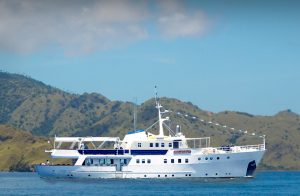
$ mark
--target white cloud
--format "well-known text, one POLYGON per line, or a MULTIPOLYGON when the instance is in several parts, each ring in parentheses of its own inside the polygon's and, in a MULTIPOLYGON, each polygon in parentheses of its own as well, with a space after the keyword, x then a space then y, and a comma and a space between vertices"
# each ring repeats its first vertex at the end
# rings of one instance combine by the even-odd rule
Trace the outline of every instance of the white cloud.
POLYGON ((203 14, 199 11, 187 12, 182 4, 176 1, 156 1, 104 0, 100 1, 60 0, 26 0, 22 1, 14 0, 0 0, 0 50, 11 51, 19 53, 28 53, 52 46, 58 46, 68 53, 87 53, 100 50, 103 50, 146 39, 151 36, 147 28, 146 23, 150 20, 154 20, 154 23, 163 35, 169 37, 173 38, 185 36, 193 36, 201 34, 205 26, 203 14), (157 10, 153 9, 153 4, 158 8, 157 10))
POLYGON ((162 34, 168 38, 184 37, 189 36, 194 36, 201 35, 204 31, 207 26, 206 20, 204 16, 204 13, 199 10, 191 9, 183 4, 184 1, 164 0, 166 1, 159 1, 161 9, 161 13, 158 17, 158 26, 162 34))
POLYGON ((205 22, 203 14, 200 12, 198 12, 191 15, 180 13, 175 13, 168 15, 160 17, 158 21, 160 29, 165 36, 172 38, 190 36, 196 36, 202 34, 205 28, 205 22))

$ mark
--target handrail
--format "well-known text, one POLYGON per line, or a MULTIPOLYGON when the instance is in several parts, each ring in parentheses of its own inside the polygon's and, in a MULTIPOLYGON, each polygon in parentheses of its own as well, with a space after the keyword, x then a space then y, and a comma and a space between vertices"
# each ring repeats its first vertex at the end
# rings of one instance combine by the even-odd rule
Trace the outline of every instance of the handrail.
POLYGON ((229 152, 238 152, 244 150, 252 150, 250 149, 257 150, 265 150, 265 145, 263 144, 255 144, 257 145, 252 145, 236 146, 229 146, 213 147, 196 148, 191 148, 194 149, 205 149, 205 148, 214 150, 214 152, 218 151, 219 150, 229 152))

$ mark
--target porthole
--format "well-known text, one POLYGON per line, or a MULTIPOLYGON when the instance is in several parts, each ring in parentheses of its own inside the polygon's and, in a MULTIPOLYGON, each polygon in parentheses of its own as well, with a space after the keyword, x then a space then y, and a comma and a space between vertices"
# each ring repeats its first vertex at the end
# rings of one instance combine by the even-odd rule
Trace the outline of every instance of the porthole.
POLYGON ((172 177, 174 177, 174 174, 172 174, 172 177))
POLYGON ((206 157, 205 160, 208 160, 208 157, 206 157))
POLYGON ((214 174, 217 175, 218 175, 218 173, 214 174))
POLYGON ((164 176, 167 177, 167 175, 164 176))
POLYGON ((227 156, 227 159, 230 159, 230 156, 227 156))
POLYGON ((213 157, 210 157, 210 160, 213 160, 213 157))
POLYGON ((209 174, 206 173, 205 175, 207 176, 209 174))
POLYGON ((157 176, 160 177, 160 175, 157 176))
POLYGON ((200 161, 201 159, 199 156, 198 160, 200 161))
POLYGON ((221 157, 217 157, 217 160, 221 159, 219 158, 221 157))
POLYGON ((191 174, 188 175, 191 176, 191 174))
POLYGON ((144 175, 144 177, 147 177, 147 175, 144 175))
POLYGON ((185 176, 188 176, 188 174, 185 174, 185 176))

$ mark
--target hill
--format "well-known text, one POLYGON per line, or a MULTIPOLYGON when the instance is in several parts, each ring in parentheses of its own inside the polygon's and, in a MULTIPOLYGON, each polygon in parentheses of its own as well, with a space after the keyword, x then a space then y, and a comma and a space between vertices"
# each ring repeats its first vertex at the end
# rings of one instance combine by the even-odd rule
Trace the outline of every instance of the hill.
MULTIPOLYGON (((55 135, 64 136, 118 136, 122 137, 129 131, 133 129, 133 104, 129 102, 112 101, 100 94, 96 93, 85 93, 81 95, 68 93, 44 84, 43 83, 21 75, 0 72, 0 124, 7 124, 20 129, 27 131, 31 138, 35 138, 40 135, 46 137, 55 135)), ((184 133, 188 136, 193 137, 212 136, 212 145, 219 145, 232 143, 239 144, 255 143, 262 142, 255 137, 250 137, 249 134, 242 134, 246 130, 250 133, 255 133, 259 135, 267 134, 267 146, 268 150, 261 164, 261 169, 300 169, 300 151, 298 142, 300 138, 300 119, 299 115, 294 113, 289 110, 283 111, 273 116, 257 116, 242 112, 227 111, 218 113, 214 113, 207 111, 201 109, 191 103, 169 98, 161 98, 161 102, 167 109, 171 109, 173 112, 169 114, 171 119, 170 126, 174 129, 177 124, 180 124, 184 133), (235 127, 235 131, 229 128, 235 127)), ((157 117, 157 112, 154 106, 154 100, 150 99, 138 107, 138 127, 144 129, 155 122, 157 117)), ((34 144, 23 142, 29 149, 33 148, 34 144)), ((11 128, 1 132, 0 136, 5 133, 13 129, 11 128)), ((45 159, 42 154, 40 159, 36 157, 39 160, 45 159)), ((154 128, 151 132, 157 132, 154 128)), ((19 141, 17 136, 15 142, 19 141)), ((15 129, 14 133, 19 132, 15 129)))
POLYGON ((33 135, 27 131, 20 130, 12 127, 8 125, 0 125, 0 160, 1 158, 0 167, 0 171, 28 171, 32 170, 32 164, 40 163, 45 161, 48 157, 44 152, 45 149, 50 149, 51 146, 47 143, 47 139, 44 137, 38 137, 33 135))

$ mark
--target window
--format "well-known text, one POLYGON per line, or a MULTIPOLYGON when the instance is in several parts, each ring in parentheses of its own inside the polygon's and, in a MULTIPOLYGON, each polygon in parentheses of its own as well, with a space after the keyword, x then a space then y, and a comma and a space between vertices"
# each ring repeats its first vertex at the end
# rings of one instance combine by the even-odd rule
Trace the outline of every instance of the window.
POLYGON ((178 163, 181 163, 181 159, 178 159, 178 163))
POLYGON ((188 163, 189 162, 188 159, 185 159, 185 163, 188 163))
POLYGON ((140 160, 138 159, 136 159, 136 163, 140 163, 140 160))
POLYGON ((161 143, 161 147, 164 147, 166 145, 163 143, 161 143))
POLYGON ((169 147, 172 147, 172 143, 169 143, 169 147))
POLYGON ((142 163, 144 164, 145 163, 145 159, 142 159, 142 163))
POLYGON ((127 165, 127 159, 124 159, 124 164, 127 165))
POLYGON ((112 165, 113 163, 114 165, 114 159, 110 159, 112 165))
POLYGON ((174 159, 171 159, 171 163, 174 163, 174 159))
POLYGON ((111 164, 111 159, 106 159, 106 164, 109 165, 111 164))
POLYGON ((93 163, 93 159, 90 159, 91 163, 92 165, 93 163))
POLYGON ((157 143, 156 142, 155 147, 159 147, 159 143, 157 143))
POLYGON ((153 147, 153 143, 150 143, 150 147, 153 147))
POLYGON ((151 159, 147 159, 147 163, 151 164, 149 163, 151 163, 151 159))
POLYGON ((138 143, 138 147, 141 147, 141 143, 138 143))
POLYGON ((101 165, 105 164, 105 159, 99 159, 99 164, 101 165))
POLYGON ((164 163, 167 163, 167 159, 164 159, 164 163))

